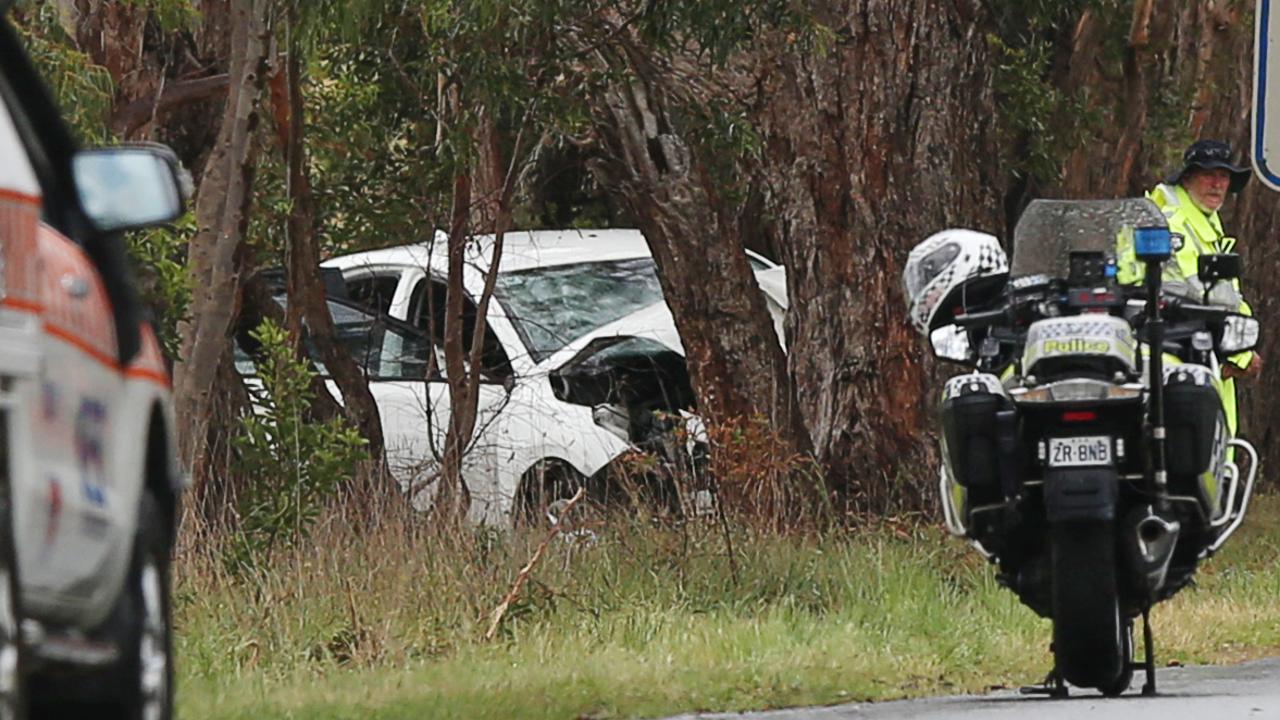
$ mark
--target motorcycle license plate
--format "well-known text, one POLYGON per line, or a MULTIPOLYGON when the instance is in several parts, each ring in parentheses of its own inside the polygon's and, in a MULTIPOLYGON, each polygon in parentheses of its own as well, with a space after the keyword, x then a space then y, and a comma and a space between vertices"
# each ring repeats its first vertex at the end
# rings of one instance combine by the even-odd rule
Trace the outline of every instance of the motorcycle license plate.
POLYGON ((1050 438, 1048 448, 1049 467, 1068 467, 1109 465, 1112 461, 1112 439, 1108 436, 1091 436, 1087 437, 1050 438))

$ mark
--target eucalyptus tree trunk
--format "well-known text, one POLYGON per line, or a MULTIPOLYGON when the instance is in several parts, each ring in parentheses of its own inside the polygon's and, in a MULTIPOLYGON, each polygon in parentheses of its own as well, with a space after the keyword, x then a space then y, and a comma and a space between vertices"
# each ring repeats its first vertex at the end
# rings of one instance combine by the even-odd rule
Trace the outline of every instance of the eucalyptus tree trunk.
MULTIPOLYGON (((305 355, 302 345, 303 336, 309 337, 340 392, 345 416, 368 442, 367 450, 375 468, 385 468, 384 440, 378 406, 371 392, 363 369, 337 340, 332 317, 329 312, 324 284, 319 273, 319 254, 316 244, 316 207, 305 151, 306 118, 302 84, 302 52, 295 39, 281 68, 271 81, 276 133, 284 151, 287 167, 287 189, 290 206, 285 247, 287 296, 286 327, 297 343, 299 353, 305 355)), ((374 492, 387 492, 382 473, 375 470, 369 480, 374 492)))
POLYGON ((768 307, 744 251, 743 235, 763 219, 734 197, 731 185, 718 171, 725 159, 713 157, 714 150, 693 140, 699 130, 682 110, 715 94, 691 68, 673 65, 632 38, 617 36, 610 49, 600 51, 601 62, 628 79, 613 83, 593 100, 593 126, 599 149, 593 168, 602 185, 642 230, 654 257, 661 286, 683 344, 691 382, 698 399, 698 412, 711 425, 767 419, 787 455, 804 458, 811 448, 768 307))
POLYGON ((219 368, 229 351, 239 289, 242 256, 240 250, 248 220, 253 176, 253 132, 259 122, 259 102, 265 78, 269 32, 267 25, 271 0, 231 0, 232 32, 230 71, 232 91, 228 97, 217 142, 204 170, 195 208, 197 230, 187 252, 193 287, 189 321, 181 324, 182 356, 175 366, 174 394, 181 458, 198 480, 205 467, 206 443, 219 368))
POLYGON ((904 502, 914 505, 929 497, 935 470, 918 459, 930 452, 924 433, 932 424, 933 396, 922 342, 907 323, 900 277, 908 249, 933 232, 952 225, 999 231, 1002 184, 992 117, 996 114, 984 14, 975 0, 826 0, 813 6, 818 20, 835 32, 833 45, 823 54, 774 36, 757 51, 762 61, 758 126, 764 136, 772 206, 782 238, 790 298, 788 360, 803 417, 829 484, 860 508, 880 508, 904 502))

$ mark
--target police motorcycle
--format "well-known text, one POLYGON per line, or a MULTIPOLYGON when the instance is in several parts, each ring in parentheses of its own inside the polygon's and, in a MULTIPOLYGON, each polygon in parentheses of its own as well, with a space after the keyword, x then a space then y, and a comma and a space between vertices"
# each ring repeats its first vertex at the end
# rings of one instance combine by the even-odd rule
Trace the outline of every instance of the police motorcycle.
POLYGON ((1054 667, 1043 685, 1025 690, 1064 697, 1068 683, 1114 696, 1126 691, 1136 670, 1145 670, 1144 694, 1155 694, 1155 662, 1149 610, 1190 583, 1199 562, 1216 552, 1241 524, 1249 505, 1258 463, 1253 446, 1229 435, 1220 393, 1220 361, 1257 344, 1258 322, 1214 301, 1213 289, 1228 286, 1240 267, 1234 255, 1203 257, 1195 293, 1172 296, 1162 286, 1161 267, 1177 243, 1159 209, 1145 198, 1101 201, 1034 201, 1016 225, 1011 266, 995 237, 967 230, 948 230, 932 235, 911 252, 904 274, 912 324, 929 338, 937 357, 972 368, 946 382, 940 406, 943 462, 938 484, 947 527, 997 566, 997 580, 1037 614, 1052 621, 1054 667), (1146 273, 1145 288, 1127 288, 1116 283, 1115 249, 1118 243, 1132 246, 1146 273), (1145 661, 1135 664, 1133 633, 1137 616, 1143 617, 1145 661))

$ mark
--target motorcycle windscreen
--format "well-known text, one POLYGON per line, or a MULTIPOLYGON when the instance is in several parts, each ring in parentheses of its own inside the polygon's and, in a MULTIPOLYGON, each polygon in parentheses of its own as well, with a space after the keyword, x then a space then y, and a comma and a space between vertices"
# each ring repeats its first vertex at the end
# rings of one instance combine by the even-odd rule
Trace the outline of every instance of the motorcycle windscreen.
POLYGON ((1026 208, 1015 229, 1011 266, 1011 278, 1043 275, 1053 278, 1068 278, 1070 254, 1074 251, 1102 251, 1109 258, 1115 258, 1118 237, 1139 227, 1167 227, 1166 219, 1158 207, 1145 197, 1113 200, 1035 200, 1026 208))

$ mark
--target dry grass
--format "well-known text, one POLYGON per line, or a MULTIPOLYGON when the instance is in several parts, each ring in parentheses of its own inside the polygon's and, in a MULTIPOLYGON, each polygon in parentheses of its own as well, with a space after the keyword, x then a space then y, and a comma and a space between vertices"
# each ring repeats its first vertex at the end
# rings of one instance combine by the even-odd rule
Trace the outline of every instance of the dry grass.
MULTIPOLYGON (((989 567, 936 528, 891 520, 857 532, 780 536, 714 522, 659 526, 635 515, 611 519, 594 544, 555 541, 510 607, 494 642, 484 641, 487 616, 507 593, 541 536, 474 530, 440 533, 421 516, 387 506, 372 524, 336 508, 325 517, 309 540, 270 559, 265 573, 236 576, 223 569, 216 539, 187 530, 176 568, 176 615, 181 678, 180 707, 186 717, 377 717, 544 718, 654 716, 701 708, 727 709, 888 698, 1016 684, 1038 679, 1049 666, 1047 626, 995 584, 989 567)), ((1203 569, 1199 584, 1156 611, 1162 659, 1186 662, 1232 661, 1278 651, 1280 642, 1280 502, 1264 497, 1236 541, 1203 569)))

